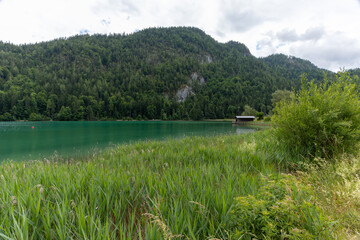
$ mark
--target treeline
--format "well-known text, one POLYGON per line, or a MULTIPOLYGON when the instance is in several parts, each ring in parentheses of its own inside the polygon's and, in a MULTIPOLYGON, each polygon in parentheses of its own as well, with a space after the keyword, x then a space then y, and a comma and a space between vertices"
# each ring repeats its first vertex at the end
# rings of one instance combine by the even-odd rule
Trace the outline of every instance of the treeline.
POLYGON ((0 120, 91 120, 114 119, 174 119, 231 118, 244 110, 244 106, 248 105, 260 112, 268 113, 272 109, 271 94, 278 89, 297 89, 300 85, 300 75, 304 72, 313 78, 322 79, 324 71, 306 61, 281 55, 276 55, 262 59, 254 58, 245 45, 235 42, 219 43, 198 28, 175 27, 171 28, 152 28, 128 35, 121 34, 109 35, 83 35, 36 44, 24 45, 16 45, 0 42, 0 120))

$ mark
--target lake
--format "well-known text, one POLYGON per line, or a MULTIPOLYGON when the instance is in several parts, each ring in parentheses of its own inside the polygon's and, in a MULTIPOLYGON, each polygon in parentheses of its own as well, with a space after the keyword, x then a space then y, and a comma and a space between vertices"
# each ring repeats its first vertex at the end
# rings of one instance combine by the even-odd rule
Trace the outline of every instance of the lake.
POLYGON ((38 160, 46 158, 49 159, 58 157, 69 158, 83 157, 116 144, 130 143, 141 140, 163 140, 169 138, 179 138, 187 136, 206 136, 223 134, 238 133, 238 134, 257 131, 257 127, 243 126, 235 126, 228 122, 204 122, 182 121, 119 121, 89 122, 81 121, 79 122, 0 122, 0 161, 7 159, 16 160, 38 160))

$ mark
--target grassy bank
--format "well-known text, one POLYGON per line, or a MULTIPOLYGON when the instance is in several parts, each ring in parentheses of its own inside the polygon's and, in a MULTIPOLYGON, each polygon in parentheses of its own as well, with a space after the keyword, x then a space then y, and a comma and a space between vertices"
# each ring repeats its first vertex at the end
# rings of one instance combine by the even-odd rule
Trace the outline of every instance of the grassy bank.
MULTIPOLYGON (((347 165, 329 167, 319 170, 309 166, 307 173, 293 172, 290 176, 288 170, 292 168, 285 162, 292 157, 273 142, 269 130, 255 134, 222 136, 204 138, 198 137, 158 142, 142 142, 131 145, 122 145, 83 161, 59 161, 8 162, 0 164, 0 237, 6 239, 250 239, 254 238, 265 239, 325 239, 355 236, 360 229, 359 212, 346 210, 346 204, 358 209, 357 198, 350 195, 357 191, 359 165, 349 161, 347 165), (347 183, 347 193, 335 193, 347 183), (353 172, 349 176, 345 173, 346 169, 353 172), (336 178, 330 178, 331 174, 336 174, 336 178)), ((303 158, 299 157, 293 161, 298 163, 303 158)))

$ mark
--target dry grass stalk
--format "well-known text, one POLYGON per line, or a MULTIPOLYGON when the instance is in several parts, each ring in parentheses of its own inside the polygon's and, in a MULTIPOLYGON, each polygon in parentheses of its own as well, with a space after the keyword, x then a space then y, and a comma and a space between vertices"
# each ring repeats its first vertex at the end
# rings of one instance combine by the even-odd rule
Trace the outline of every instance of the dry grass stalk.
POLYGON ((162 235, 165 240, 169 240, 179 238, 184 236, 182 235, 174 235, 169 228, 159 216, 154 215, 150 213, 146 213, 142 215, 148 217, 151 221, 151 223, 155 223, 159 228, 162 235))

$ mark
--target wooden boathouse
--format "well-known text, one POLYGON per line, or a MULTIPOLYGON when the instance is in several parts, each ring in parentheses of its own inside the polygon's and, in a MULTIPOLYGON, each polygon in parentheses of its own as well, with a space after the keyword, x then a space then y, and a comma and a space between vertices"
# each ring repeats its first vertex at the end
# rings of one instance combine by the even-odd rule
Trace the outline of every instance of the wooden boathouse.
POLYGON ((255 116, 236 116, 235 118, 235 122, 232 123, 234 124, 245 124, 251 122, 255 120, 255 116))

